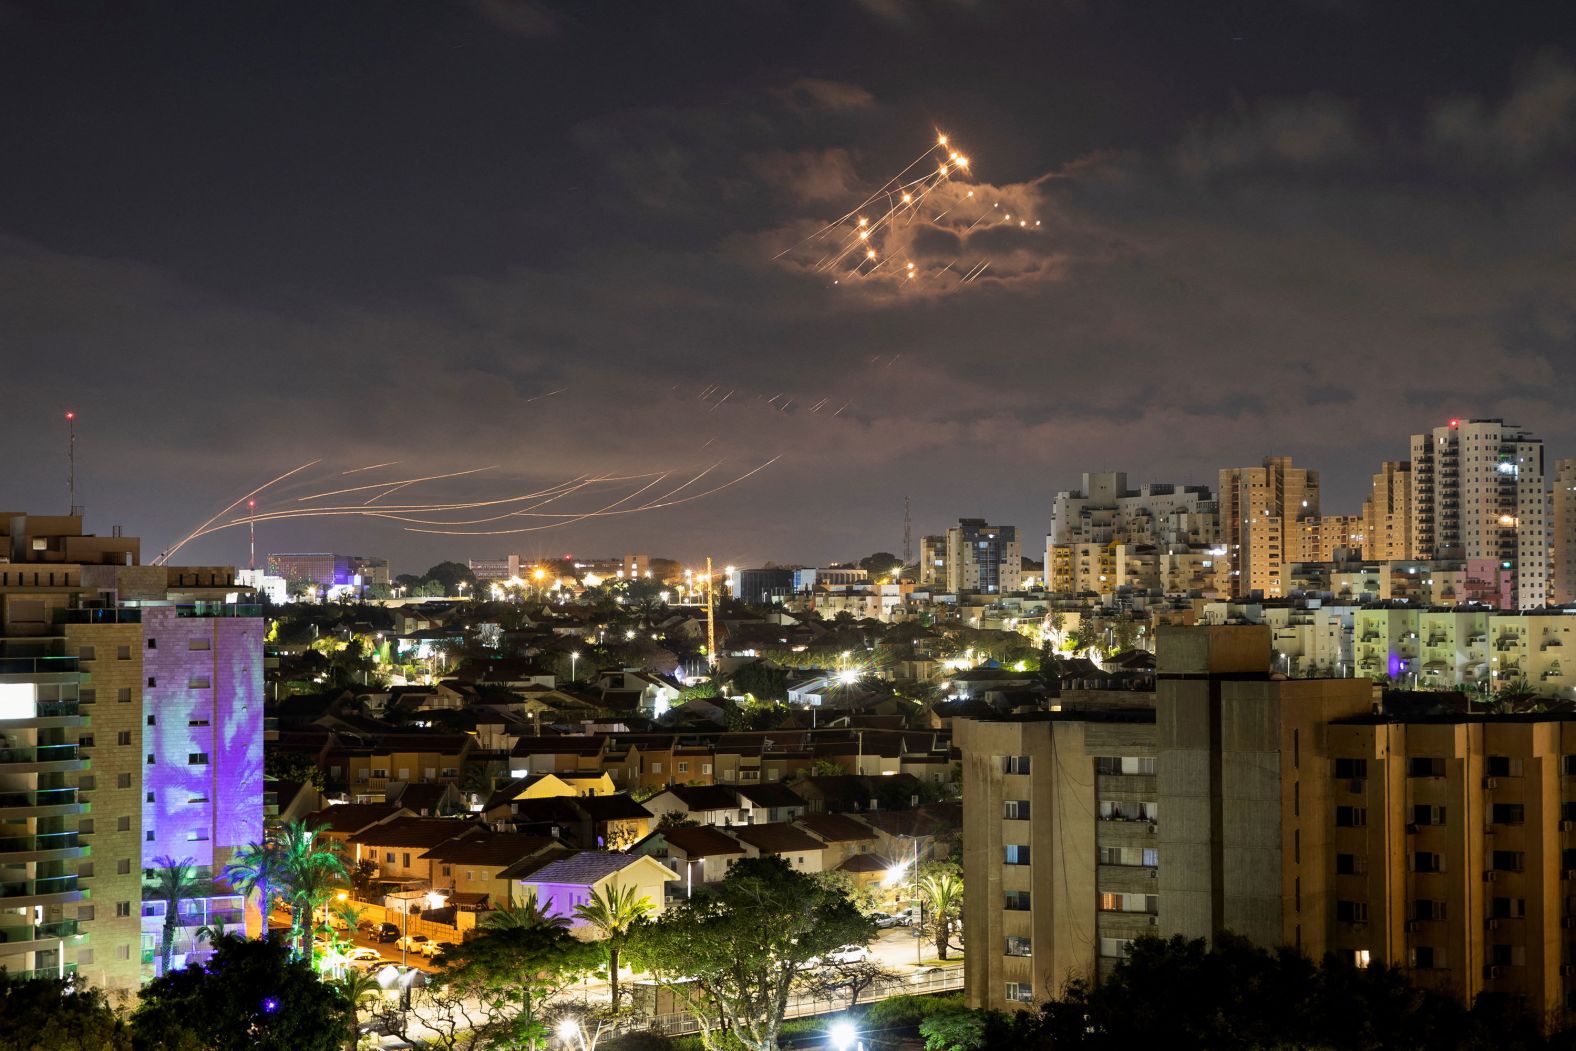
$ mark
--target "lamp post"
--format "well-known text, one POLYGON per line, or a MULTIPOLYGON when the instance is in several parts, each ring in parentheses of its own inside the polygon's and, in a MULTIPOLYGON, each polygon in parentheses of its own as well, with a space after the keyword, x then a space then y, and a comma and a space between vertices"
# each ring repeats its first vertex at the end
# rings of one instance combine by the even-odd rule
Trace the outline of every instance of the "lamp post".
POLYGON ((576 681, 576 672, 577 662, 580 655, 578 651, 572 651, 570 655, 571 659, 571 682, 576 681))

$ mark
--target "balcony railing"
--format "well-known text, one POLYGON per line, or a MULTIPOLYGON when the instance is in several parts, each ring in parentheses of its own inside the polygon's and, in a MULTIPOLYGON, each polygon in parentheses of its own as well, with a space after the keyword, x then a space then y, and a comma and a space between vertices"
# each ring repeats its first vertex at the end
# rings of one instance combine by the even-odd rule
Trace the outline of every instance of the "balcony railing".
POLYGON ((27 675, 53 673, 74 673, 78 671, 78 658, 74 656, 44 656, 42 657, 0 657, 0 675, 27 675))
POLYGON ((78 801, 76 789, 71 788, 15 791, 0 791, 0 808, 27 807, 44 807, 74 804, 78 801))
POLYGON ((190 618, 214 618, 223 617, 246 618, 260 618, 263 614, 263 607, 259 604, 248 604, 217 602, 200 602, 188 604, 178 604, 174 606, 177 617, 190 618))
POLYGON ((23 836, 0 837, 0 854, 34 852, 75 848, 79 846, 78 832, 62 832, 23 836))
POLYGON ((0 883, 0 898, 20 897, 55 894, 74 892, 78 890, 77 879, 74 875, 4 883, 0 883))
MULTIPOLYGON (((58 979, 61 973, 59 968, 46 968, 34 970, 11 972, 7 971, 7 977, 20 981, 58 979)), ((64 967, 64 973, 68 975, 76 973, 78 964, 68 962, 64 967)))
POLYGON ((78 746, 74 744, 31 746, 0 748, 0 764, 25 764, 69 761, 79 758, 78 746))
POLYGON ((0 943, 34 941, 72 937, 78 933, 78 920, 72 919, 28 926, 0 927, 0 943))
POLYGON ((54 611, 54 624, 135 624, 141 622, 141 608, 63 608, 54 611))

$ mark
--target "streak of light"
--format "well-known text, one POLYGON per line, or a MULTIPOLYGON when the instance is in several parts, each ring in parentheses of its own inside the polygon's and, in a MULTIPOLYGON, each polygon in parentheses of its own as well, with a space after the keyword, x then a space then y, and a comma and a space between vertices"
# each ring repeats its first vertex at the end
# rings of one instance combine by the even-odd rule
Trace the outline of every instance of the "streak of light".
POLYGON ((266 482, 240 497, 208 519, 184 538, 155 558, 152 564, 163 565, 170 556, 192 540, 201 535, 203 530, 219 518, 233 509, 244 501, 248 501, 264 490, 288 478, 321 462, 320 458, 301 465, 266 482))
POLYGON ((526 399, 524 403, 528 404, 534 401, 552 397, 565 392, 568 387, 558 389, 526 399))
POLYGON ((385 467, 396 466, 404 461, 392 461, 384 463, 376 464, 340 472, 342 476, 373 470, 385 467))
POLYGON ((491 465, 486 467, 482 467, 391 482, 376 483, 324 492, 296 498, 298 502, 302 502, 374 489, 381 489, 394 485, 401 487, 418 482, 434 481, 470 475, 496 469, 497 465, 491 465))

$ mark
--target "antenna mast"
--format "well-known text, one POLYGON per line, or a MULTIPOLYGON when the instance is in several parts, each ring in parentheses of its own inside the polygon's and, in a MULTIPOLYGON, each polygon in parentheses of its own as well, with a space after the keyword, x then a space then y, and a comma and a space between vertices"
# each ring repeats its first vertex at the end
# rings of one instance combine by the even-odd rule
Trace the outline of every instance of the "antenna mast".
POLYGON ((912 546, 911 514, 911 499, 905 495, 905 501, 903 543, 903 559, 905 567, 912 563, 913 559, 912 546))
POLYGON ((709 667, 715 669, 717 665, 715 623, 714 583, 712 561, 711 557, 707 555, 706 562, 707 625, 707 658, 709 667))
MULTIPOLYGON (((255 572, 255 519, 248 522, 249 538, 249 571, 255 572)), ((248 499, 248 513, 250 517, 255 510, 256 504, 255 499, 248 499)))
POLYGON ((75 413, 72 409, 65 412, 65 418, 68 424, 68 515, 80 515, 82 510, 76 505, 75 494, 75 413))

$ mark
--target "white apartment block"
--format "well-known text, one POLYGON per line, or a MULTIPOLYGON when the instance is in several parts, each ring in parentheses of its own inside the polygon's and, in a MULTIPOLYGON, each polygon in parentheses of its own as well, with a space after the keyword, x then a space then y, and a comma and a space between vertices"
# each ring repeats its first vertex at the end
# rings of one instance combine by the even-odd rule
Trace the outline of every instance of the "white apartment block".
POLYGON ((1514 608, 1532 609, 1544 607, 1547 597, 1548 537, 1542 441, 1498 419, 1455 420, 1426 434, 1412 435, 1413 534, 1419 557, 1437 559, 1493 559, 1510 572, 1514 608))
POLYGON ((1552 546, 1549 602, 1556 605, 1576 604, 1576 459, 1561 459, 1554 463, 1552 502, 1552 546))

